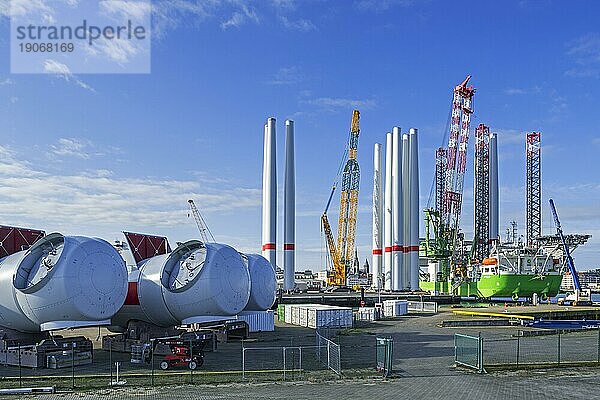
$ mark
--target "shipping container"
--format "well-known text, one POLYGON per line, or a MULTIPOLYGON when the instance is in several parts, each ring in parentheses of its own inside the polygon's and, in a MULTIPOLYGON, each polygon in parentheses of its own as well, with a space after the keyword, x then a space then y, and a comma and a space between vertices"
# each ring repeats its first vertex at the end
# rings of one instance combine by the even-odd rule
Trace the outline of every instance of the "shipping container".
POLYGON ((284 307, 285 310, 284 315, 284 319, 285 323, 290 324, 292 324, 292 309, 293 305, 289 304, 286 304, 284 307))
POLYGON ((250 333, 255 332, 271 332, 275 330, 274 325, 274 314, 273 310, 268 310, 266 311, 247 311, 243 312, 238 315, 237 319, 245 321, 248 325, 249 331, 250 333))
POLYGON ((405 300, 387 300, 383 302, 383 310, 385 318, 402 316, 408 314, 408 302, 405 300))
POLYGON ((291 307, 291 323, 294 325, 300 325, 299 320, 300 320, 299 315, 300 310, 300 306, 296 305, 295 305, 291 307))
POLYGON ((315 329, 325 327, 347 328, 353 325, 352 308, 327 306, 321 306, 308 309, 307 316, 308 320, 307 327, 315 329))
POLYGON ((380 319, 380 308, 370 307, 360 307, 354 314, 354 316, 355 320, 360 321, 376 321, 380 319))

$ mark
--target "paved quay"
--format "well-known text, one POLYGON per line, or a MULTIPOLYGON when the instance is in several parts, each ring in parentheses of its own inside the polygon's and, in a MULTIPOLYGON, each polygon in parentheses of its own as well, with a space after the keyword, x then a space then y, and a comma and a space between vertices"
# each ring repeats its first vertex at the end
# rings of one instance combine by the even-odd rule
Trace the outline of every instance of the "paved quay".
POLYGON ((308 400, 337 398, 339 399, 408 398, 416 400, 423 399, 443 399, 450 398, 454 400, 531 399, 545 399, 567 396, 571 399, 590 399, 597 398, 600 378, 600 368, 583 372, 575 369, 477 375, 472 373, 450 374, 446 376, 423 376, 401 377, 384 381, 369 380, 328 382, 315 384, 299 383, 236 384, 213 386, 185 386, 175 387, 102 390, 92 393, 65 393, 50 395, 31 396, 32 399, 91 400, 121 400, 138 399, 142 400, 193 399, 204 400, 242 398, 271 400, 280 399, 308 400))

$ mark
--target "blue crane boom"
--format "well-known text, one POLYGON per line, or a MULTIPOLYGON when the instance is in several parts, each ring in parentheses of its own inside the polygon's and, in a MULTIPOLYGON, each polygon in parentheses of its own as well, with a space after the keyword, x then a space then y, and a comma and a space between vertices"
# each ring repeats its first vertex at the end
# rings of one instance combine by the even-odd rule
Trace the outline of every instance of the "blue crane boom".
POLYGON ((572 276, 574 287, 576 291, 580 291, 581 288, 577 272, 567 244, 565 240, 559 219, 554 203, 552 199, 549 200, 557 232, 561 240, 565 254, 567 258, 567 265, 572 276))

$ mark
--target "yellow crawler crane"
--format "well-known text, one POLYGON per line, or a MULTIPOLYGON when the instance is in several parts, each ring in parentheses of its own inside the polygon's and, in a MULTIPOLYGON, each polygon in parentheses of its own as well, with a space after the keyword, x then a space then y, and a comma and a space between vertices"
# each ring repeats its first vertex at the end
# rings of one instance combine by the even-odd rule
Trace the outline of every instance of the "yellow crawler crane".
POLYGON ((346 273, 354 261, 355 247, 356 223, 360 174, 360 170, 357 158, 357 151, 359 132, 359 120, 360 114, 358 110, 353 110, 348 148, 342 160, 345 164, 342 174, 342 189, 340 199, 340 211, 338 225, 337 247, 336 245, 328 219, 327 212, 333 197, 337 183, 337 179, 333 187, 324 212, 321 218, 323 230, 326 238, 326 243, 333 267, 328 275, 328 286, 346 286, 346 273))

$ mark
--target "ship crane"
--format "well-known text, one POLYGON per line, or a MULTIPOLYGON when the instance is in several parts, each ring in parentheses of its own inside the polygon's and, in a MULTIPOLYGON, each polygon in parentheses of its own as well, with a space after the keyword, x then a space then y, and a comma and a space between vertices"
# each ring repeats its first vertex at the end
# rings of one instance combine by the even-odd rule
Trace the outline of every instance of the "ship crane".
POLYGON ((353 110, 348 148, 342 160, 342 165, 345 162, 341 178, 342 182, 338 227, 337 245, 336 245, 328 218, 327 213, 337 186, 337 179, 333 186, 324 211, 321 217, 322 226, 326 239, 326 244, 332 264, 331 270, 328 274, 328 286, 345 286, 347 271, 351 268, 354 261, 355 247, 356 223, 360 174, 360 170, 357 158, 357 152, 359 132, 359 120, 360 114, 358 110, 353 110))
MULTIPOLYGON (((190 209, 192 215, 195 221, 199 231, 202 243, 215 242, 215 239, 213 235, 192 199, 191 198, 188 202, 190 209), (209 240, 209 235, 210 237, 211 240, 209 240)), ((188 218, 190 215, 188 213, 188 218)))
POLYGON ((590 289, 582 289, 574 263, 568 246, 563 233, 557 212, 553 201, 551 198, 549 201, 555 224, 558 236, 559 236, 562 244, 566 259, 566 263, 573 280, 574 292, 566 297, 558 300, 558 305, 570 305, 575 306, 580 305, 592 305, 591 297, 591 293, 590 289))
POLYGON ((453 272, 455 276, 464 276, 466 270, 464 266, 467 255, 461 251, 463 246, 459 245, 461 238, 459 233, 465 170, 466 172, 467 152, 471 116, 473 112, 472 103, 475 90, 469 83, 470 75, 454 88, 453 95, 448 143, 446 148, 441 148, 436 151, 435 195, 435 207, 425 209, 426 221, 426 252, 428 256, 441 261, 443 265, 442 270, 445 280, 450 274, 450 264, 453 264, 453 272), (434 237, 430 238, 432 232, 434 237))

